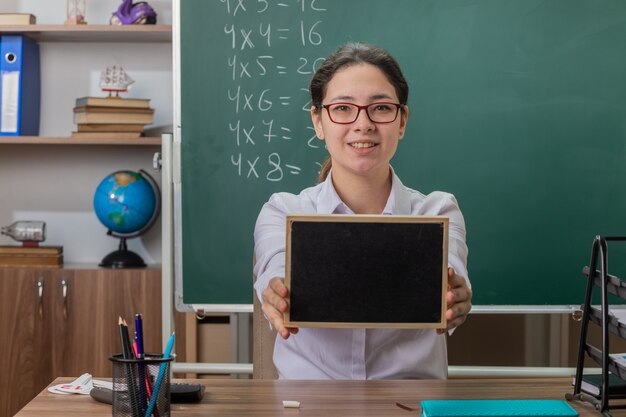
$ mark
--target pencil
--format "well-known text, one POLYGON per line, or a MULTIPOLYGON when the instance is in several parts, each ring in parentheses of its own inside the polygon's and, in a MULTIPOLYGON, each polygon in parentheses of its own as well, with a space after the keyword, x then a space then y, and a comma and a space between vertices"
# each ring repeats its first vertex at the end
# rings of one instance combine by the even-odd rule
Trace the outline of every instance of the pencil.
MULTIPOLYGON (((133 363, 126 363, 126 376, 128 391, 130 399, 131 411, 133 417, 141 417, 141 410, 137 408, 139 405, 137 395, 137 389, 136 380, 133 363)), ((134 359, 134 357, 126 323, 120 316, 118 322, 120 330, 123 359, 134 359)))
POLYGON ((134 357, 130 343, 127 326, 125 325, 125 321, 119 316, 118 323, 120 331, 121 344, 123 357, 125 359, 133 359, 134 357))
POLYGON ((405 405, 398 402, 397 402, 394 404, 398 407, 408 411, 413 411, 413 409, 405 405))

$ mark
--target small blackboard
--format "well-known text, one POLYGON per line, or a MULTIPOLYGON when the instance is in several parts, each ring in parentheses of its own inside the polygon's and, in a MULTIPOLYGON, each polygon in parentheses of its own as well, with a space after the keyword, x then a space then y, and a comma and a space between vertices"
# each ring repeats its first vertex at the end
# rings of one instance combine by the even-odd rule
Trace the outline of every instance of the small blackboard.
POLYGON ((438 217, 367 215, 300 215, 287 217, 286 266, 285 284, 289 289, 289 309, 285 316, 285 324, 290 327, 387 328, 445 328, 445 297, 447 279, 448 217, 438 217))

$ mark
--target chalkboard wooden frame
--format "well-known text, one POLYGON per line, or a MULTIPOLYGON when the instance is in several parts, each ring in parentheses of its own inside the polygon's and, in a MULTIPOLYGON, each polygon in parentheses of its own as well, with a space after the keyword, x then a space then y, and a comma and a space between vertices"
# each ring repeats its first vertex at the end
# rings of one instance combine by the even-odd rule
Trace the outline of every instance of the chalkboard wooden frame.
POLYGON ((285 284, 289 290, 289 308, 284 316, 286 325, 290 327, 352 328, 409 328, 413 329, 446 328, 445 297, 447 283, 448 217, 439 216, 339 215, 289 215, 286 221, 286 269, 285 284), (352 291, 356 282, 360 291, 352 291), (349 296, 350 302, 344 302, 349 296), (432 280, 438 276, 440 280, 432 280))

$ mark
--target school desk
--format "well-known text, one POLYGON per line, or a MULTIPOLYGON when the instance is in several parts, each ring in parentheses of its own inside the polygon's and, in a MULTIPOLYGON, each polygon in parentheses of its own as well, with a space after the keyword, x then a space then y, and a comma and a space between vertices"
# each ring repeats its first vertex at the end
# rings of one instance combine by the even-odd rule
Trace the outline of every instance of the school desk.
MULTIPOLYGON (((303 417, 314 416, 405 416, 418 415, 420 399, 564 399, 564 393, 571 390, 571 378, 527 378, 523 379, 471 379, 423 380, 343 381, 293 381, 222 379, 183 380, 176 381, 206 384, 206 391, 202 402, 197 404, 172 404, 172 416, 270 417, 279 416, 303 417), (300 401, 300 409, 283 408, 282 400, 300 401), (410 412, 397 406, 396 401, 415 410, 410 412)), ((15 416, 20 417, 32 417, 111 416, 111 406, 96 402, 88 396, 51 394, 45 389, 15 416)), ((600 416, 589 403, 571 402, 572 406, 579 412, 581 417, 595 417, 600 416)), ((611 413, 615 417, 626 416, 626 410, 616 410, 611 413)), ((51 385, 71 381, 75 378, 58 378, 51 385)))

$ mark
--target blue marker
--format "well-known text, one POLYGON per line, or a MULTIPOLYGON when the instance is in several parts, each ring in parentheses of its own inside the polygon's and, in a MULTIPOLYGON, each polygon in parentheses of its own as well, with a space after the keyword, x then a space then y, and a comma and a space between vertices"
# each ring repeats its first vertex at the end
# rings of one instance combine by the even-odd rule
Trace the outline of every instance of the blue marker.
MULTIPOLYGON (((144 349, 142 321, 142 314, 135 314, 135 324, 137 356, 137 360, 143 360, 145 356, 144 355, 144 349)), ((139 384, 139 396, 140 408, 143 413, 146 408, 147 399, 147 395, 145 383, 145 372, 146 370, 143 364, 138 364, 139 384)))
POLYGON ((135 314, 135 328, 137 339, 137 359, 144 359, 144 342, 143 338, 142 319, 142 314, 135 314))
MULTIPOLYGON (((163 378, 165 377, 165 373, 167 368, 167 362, 161 364, 152 395, 148 408, 146 411, 145 417, 150 417, 153 411, 156 404, 163 378)), ((175 337, 175 333, 172 333, 167 344, 163 357, 165 359, 169 358, 174 345, 175 337)))

